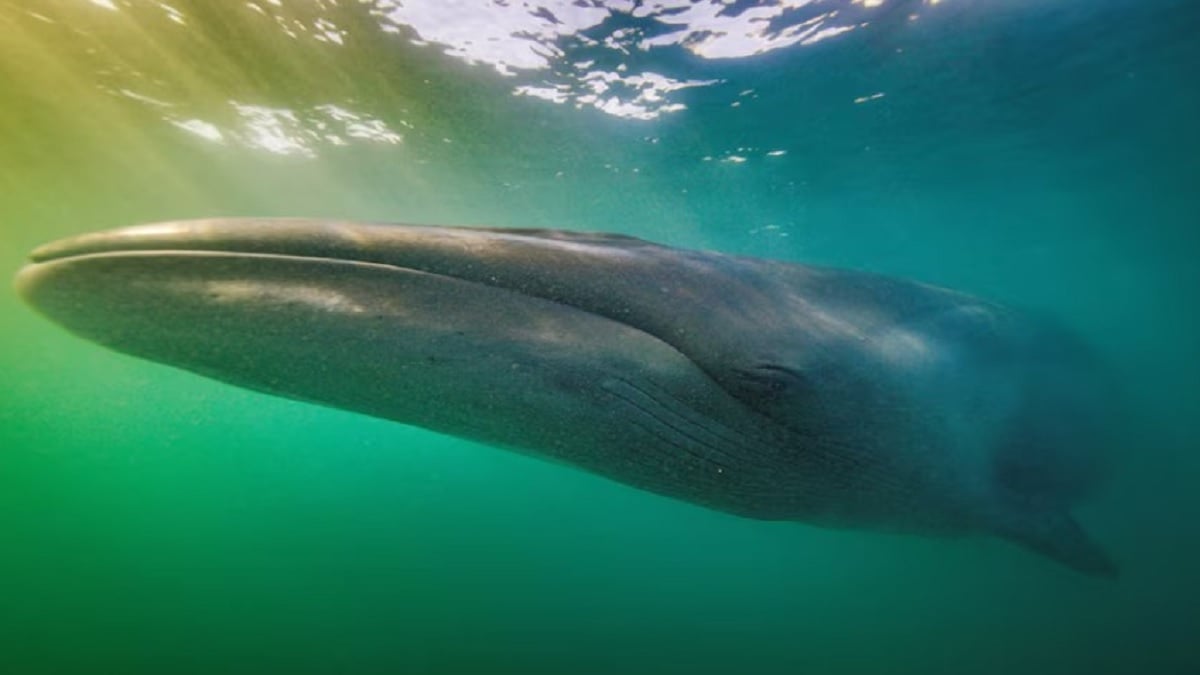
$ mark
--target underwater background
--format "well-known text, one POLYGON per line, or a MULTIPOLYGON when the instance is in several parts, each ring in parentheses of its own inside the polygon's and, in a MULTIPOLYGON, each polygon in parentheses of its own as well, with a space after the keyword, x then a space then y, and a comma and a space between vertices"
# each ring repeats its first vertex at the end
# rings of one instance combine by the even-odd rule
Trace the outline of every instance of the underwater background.
POLYGON ((63 332, 4 292, 0 304, 0 673, 1200 673, 1200 263, 1200 7, 1184 0, 780 0, 776 1, 354 0, 0 0, 0 272, 15 274, 34 245, 85 231, 158 220, 227 215, 289 215, 420 223, 615 231, 680 246, 860 269, 923 280, 1051 314, 1081 333, 1118 373, 1127 412, 1111 445, 1112 477, 1079 516, 1122 566, 1118 581, 1088 579, 997 539, 931 539, 746 520, 648 494, 560 466, 385 421, 256 394, 107 351, 63 332))

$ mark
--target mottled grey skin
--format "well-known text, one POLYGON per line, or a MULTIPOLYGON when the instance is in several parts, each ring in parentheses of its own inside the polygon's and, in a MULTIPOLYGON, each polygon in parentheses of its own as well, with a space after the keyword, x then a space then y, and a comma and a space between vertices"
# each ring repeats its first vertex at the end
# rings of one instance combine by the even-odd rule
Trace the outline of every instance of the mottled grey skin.
POLYGON ((295 219, 226 219, 167 223, 86 235, 40 247, 17 278, 17 289, 32 306, 78 335, 108 347, 252 389, 382 417, 561 461, 630 485, 713 508, 755 518, 945 534, 988 533, 1006 537, 1088 574, 1113 575, 1116 567, 1066 510, 1090 483, 1105 398, 1099 371, 1072 337, 1020 313, 954 291, 876 275, 670 248, 627 237, 552 231, 401 226, 295 219))

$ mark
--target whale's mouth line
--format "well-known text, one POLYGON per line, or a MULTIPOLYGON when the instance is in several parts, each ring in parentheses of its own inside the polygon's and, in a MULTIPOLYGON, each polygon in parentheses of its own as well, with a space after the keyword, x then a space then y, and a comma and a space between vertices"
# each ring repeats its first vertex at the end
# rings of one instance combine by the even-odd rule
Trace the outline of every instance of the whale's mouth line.
MULTIPOLYGON (((235 259, 337 265, 420 275, 509 292, 516 296, 557 305, 617 323, 663 340, 644 327, 537 290, 534 284, 515 283, 512 275, 491 267, 504 267, 504 252, 509 246, 570 245, 580 242, 605 244, 613 237, 528 229, 485 229, 449 226, 367 224, 274 217, 252 226, 234 228, 220 219, 164 222, 95 232, 54 240, 31 251, 25 268, 18 273, 18 290, 39 277, 38 271, 93 260, 166 260, 235 259)), ((617 237, 621 241, 639 241, 617 237)))
POLYGON ((303 261, 369 266, 376 268, 385 268, 457 279, 466 283, 474 283, 470 280, 457 278, 451 275, 433 273, 420 269, 392 263, 335 256, 307 255, 212 248, 159 248, 149 249, 127 248, 115 248, 108 250, 90 250, 78 252, 53 252, 52 254, 30 255, 27 267, 34 268, 43 265, 71 263, 80 261, 101 259, 140 258, 238 258, 249 259, 303 261))
POLYGON ((639 332, 645 332, 635 326, 551 299, 500 286, 495 286, 482 281, 390 262, 334 256, 304 255, 210 248, 199 249, 183 248, 146 249, 114 247, 108 250, 87 249, 77 252, 62 248, 49 254, 30 256, 31 260, 17 273, 16 286, 21 295, 30 286, 38 283, 37 279, 47 270, 92 262, 147 262, 164 265, 162 272, 170 277, 166 267, 173 260, 177 262, 189 261, 193 262, 212 261, 215 270, 220 269, 221 263, 233 261, 309 265, 374 271, 389 274, 415 275, 429 279, 438 279, 449 283, 493 289, 536 302, 559 306, 617 323, 639 332))
MULTIPOLYGON (((486 255, 492 250, 515 244, 526 246, 541 244, 582 248, 629 245, 641 241, 626 236, 523 228, 480 228, 434 225, 404 225, 335 221, 316 221, 300 218, 275 218, 253 219, 243 226, 235 227, 229 221, 218 218, 176 221, 134 226, 88 233, 55 240, 34 249, 28 256, 33 264, 89 254, 143 251, 176 252, 224 252, 232 254, 274 254, 358 262, 391 264, 398 261, 403 268, 404 257, 429 255, 428 243, 450 259, 486 255)), ((411 268, 423 269, 419 262, 411 268)))
POLYGON ((192 246, 188 245, 176 247, 157 245, 149 247, 132 245, 118 241, 106 242, 98 237, 85 235, 55 241, 35 249, 28 255, 28 264, 35 265, 47 263, 62 262, 99 257, 138 256, 203 256, 207 255, 255 258, 281 258, 383 266, 414 271, 421 270, 387 261, 358 258, 322 252, 315 245, 310 251, 299 245, 253 248, 244 248, 233 245, 222 245, 218 242, 203 246, 192 246))
MULTIPOLYGON (((247 262, 303 264, 328 267, 333 266, 389 274, 412 275, 466 287, 487 288, 545 306, 554 306, 614 323, 658 341, 691 362, 691 357, 640 327, 622 320, 554 299, 500 284, 493 284, 481 279, 401 264, 388 260, 377 260, 336 255, 304 255, 288 252, 248 251, 232 247, 182 248, 143 248, 114 245, 101 247, 86 241, 87 246, 69 246, 74 240, 70 239, 53 242, 33 252, 28 263, 18 272, 15 285, 19 294, 24 296, 39 283, 44 274, 55 268, 69 268, 73 265, 94 262, 148 262, 163 265, 162 272, 169 276, 167 268, 172 260, 196 262, 211 261, 218 271, 222 262, 237 261, 247 262)), ((244 268, 238 275, 243 276, 250 269, 244 268)))
POLYGON ((48 242, 29 253, 26 269, 31 272, 44 265, 66 265, 89 258, 186 258, 212 256, 302 261, 361 266, 425 274, 491 288, 504 289, 519 295, 573 307, 589 314, 598 313, 553 296, 534 291, 530 285, 515 283, 501 270, 513 249, 548 243, 565 246, 572 244, 563 238, 589 240, 588 235, 576 236, 538 230, 507 230, 436 226, 395 226, 279 218, 262 221, 253 226, 235 227, 219 219, 168 222, 89 233, 48 242))

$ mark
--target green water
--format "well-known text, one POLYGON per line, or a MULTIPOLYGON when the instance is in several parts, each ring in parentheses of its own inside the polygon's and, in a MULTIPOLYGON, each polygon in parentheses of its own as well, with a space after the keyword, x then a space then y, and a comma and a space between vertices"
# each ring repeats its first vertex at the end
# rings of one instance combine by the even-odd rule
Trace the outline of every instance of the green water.
POLYGON ((0 269, 14 274, 33 245, 89 230, 155 220, 224 215, 302 215, 390 221, 609 230, 675 244, 911 276, 1051 313, 1081 332, 1118 371, 1128 403, 1111 482, 1079 515, 1122 565, 1119 581, 1085 579, 1000 541, 924 539, 743 520, 645 494, 576 471, 392 423, 267 397, 105 351, 54 327, 4 292, 0 305, 0 673, 1200 673, 1200 498, 1197 494, 1200 248, 1200 92, 1194 84, 1200 14, 1186 1, 825 2, 716 31, 702 26, 771 8, 740 3, 677 34, 682 18, 652 4, 610 3, 613 11, 546 2, 557 24, 529 7, 410 2, 406 14, 392 2, 0 1, 0 269), (808 20, 843 33, 783 45, 780 32, 808 20), (589 98, 595 82, 642 76, 589 98), (513 90, 558 88, 562 103, 513 90))

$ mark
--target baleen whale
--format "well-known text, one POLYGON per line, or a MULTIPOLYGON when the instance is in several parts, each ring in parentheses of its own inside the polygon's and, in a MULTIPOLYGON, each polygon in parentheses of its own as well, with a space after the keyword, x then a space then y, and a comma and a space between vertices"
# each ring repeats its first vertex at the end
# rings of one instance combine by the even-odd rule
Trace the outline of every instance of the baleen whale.
POLYGON ((76 236, 37 248, 15 281, 19 294, 38 311, 75 334, 109 348, 258 391, 402 422, 564 463, 641 489, 745 517, 936 535, 991 535, 1010 540, 1086 574, 1113 576, 1117 566, 1070 514, 1097 477, 1109 397, 1104 369, 1078 338, 1052 321, 952 290, 875 274, 669 247, 626 236, 565 231, 394 225, 310 219, 229 218, 158 223, 76 236))

